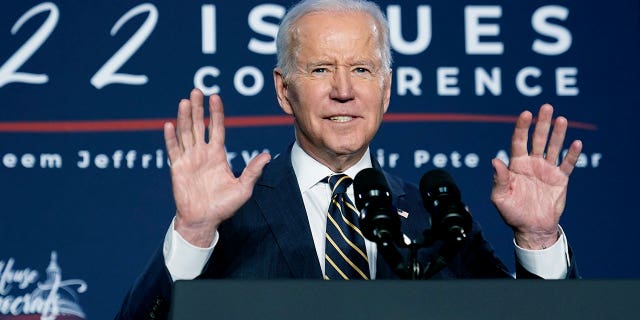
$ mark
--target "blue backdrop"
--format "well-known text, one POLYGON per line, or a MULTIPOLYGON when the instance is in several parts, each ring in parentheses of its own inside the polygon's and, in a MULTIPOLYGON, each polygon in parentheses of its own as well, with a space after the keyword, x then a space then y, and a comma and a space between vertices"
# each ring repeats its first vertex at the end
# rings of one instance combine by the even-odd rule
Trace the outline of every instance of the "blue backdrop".
MULTIPOLYGON (((14 0, 0 2, 0 177, 2 208, 0 219, 0 320, 26 314, 61 315, 58 319, 112 319, 126 291, 161 241, 175 210, 162 134, 162 123, 175 117, 178 102, 196 85, 209 93, 220 92, 226 107, 228 159, 234 168, 242 167, 254 154, 265 149, 276 155, 294 138, 290 119, 282 114, 275 99, 271 72, 275 62, 274 36, 278 23, 291 1, 38 1, 14 0)), ((504 261, 513 267, 511 234, 489 201, 493 157, 507 155, 514 118, 524 109, 534 110, 547 101, 571 121, 568 139, 582 139, 585 147, 571 179, 566 210, 561 222, 578 259, 580 272, 584 278, 623 278, 640 276, 640 258, 634 254, 640 237, 636 230, 640 222, 635 203, 639 175, 637 134, 640 37, 640 9, 638 0, 597 1, 466 1, 379 1, 391 23, 394 68, 391 109, 371 149, 386 169, 416 183, 427 170, 439 167, 448 170, 459 184, 465 201, 504 261)))

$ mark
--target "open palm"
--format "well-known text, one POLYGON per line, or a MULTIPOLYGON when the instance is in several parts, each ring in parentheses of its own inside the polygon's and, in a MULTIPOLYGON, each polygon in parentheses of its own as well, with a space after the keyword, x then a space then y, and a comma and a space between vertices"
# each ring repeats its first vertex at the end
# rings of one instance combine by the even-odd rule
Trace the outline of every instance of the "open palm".
POLYGON ((582 148, 582 143, 578 140, 573 142, 561 163, 557 165, 561 152, 568 123, 564 117, 558 117, 555 121, 550 139, 549 134, 552 121, 553 109, 551 105, 545 104, 540 109, 537 123, 533 134, 530 154, 527 149, 528 131, 533 121, 531 112, 525 111, 518 118, 512 139, 509 168, 501 161, 494 158, 492 163, 495 169, 494 182, 491 199, 506 223, 513 229, 519 245, 531 249, 541 249, 549 246, 557 240, 558 223, 565 206, 567 189, 570 174, 574 168, 582 148))
POLYGON ((209 142, 205 141, 205 126, 203 120, 203 93, 195 88, 191 93, 189 100, 183 99, 179 105, 176 128, 170 123, 165 124, 164 131, 165 141, 171 163, 171 174, 174 198, 177 210, 175 224, 175 228, 183 238, 194 245, 205 247, 210 245, 219 224, 233 215, 250 197, 254 186, 264 166, 270 159, 269 154, 262 154, 253 159, 247 166, 240 177, 236 178, 231 170, 226 157, 223 107, 219 95, 210 96, 210 105, 209 142))

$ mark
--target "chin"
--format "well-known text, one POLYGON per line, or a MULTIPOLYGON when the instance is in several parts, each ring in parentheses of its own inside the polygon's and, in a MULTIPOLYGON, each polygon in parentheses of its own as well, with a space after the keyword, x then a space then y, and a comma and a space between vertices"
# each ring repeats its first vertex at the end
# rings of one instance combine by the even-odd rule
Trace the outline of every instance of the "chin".
POLYGON ((362 143, 357 144, 353 143, 355 144, 342 144, 335 147, 329 149, 334 153, 339 156, 344 155, 355 155, 363 152, 366 150, 367 146, 366 144, 360 144, 362 143))

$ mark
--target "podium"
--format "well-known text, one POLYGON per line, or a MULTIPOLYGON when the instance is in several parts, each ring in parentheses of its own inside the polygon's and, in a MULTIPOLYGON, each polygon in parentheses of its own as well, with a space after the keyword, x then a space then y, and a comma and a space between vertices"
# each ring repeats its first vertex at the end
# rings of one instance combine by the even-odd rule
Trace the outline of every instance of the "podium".
POLYGON ((631 308, 639 302, 640 280, 567 280, 555 281, 533 280, 492 280, 364 281, 282 280, 196 280, 175 282, 171 310, 171 319, 187 320, 192 319, 355 319, 557 319, 637 319, 637 308, 631 308))

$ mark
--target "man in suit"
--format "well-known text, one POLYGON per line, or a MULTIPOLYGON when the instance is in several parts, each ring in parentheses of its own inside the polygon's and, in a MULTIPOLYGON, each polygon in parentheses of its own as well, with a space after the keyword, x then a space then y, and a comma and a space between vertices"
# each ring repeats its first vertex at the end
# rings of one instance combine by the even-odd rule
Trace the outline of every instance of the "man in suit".
MULTIPOLYGON (((230 171, 224 147, 223 107, 219 96, 209 97, 210 124, 207 142, 203 120, 204 96, 196 89, 179 103, 177 125, 165 124, 164 135, 171 163, 173 192, 177 210, 163 245, 126 297, 118 318, 135 319, 152 315, 161 317, 166 312, 172 281, 197 278, 327 278, 333 267, 327 259, 327 219, 332 191, 326 178, 342 173, 353 178, 361 169, 379 166, 370 154, 369 144, 375 135, 388 108, 391 92, 391 59, 387 24, 379 8, 373 2, 327 0, 323 1, 303 1, 291 9, 283 19, 277 38, 278 62, 273 74, 278 101, 283 111, 294 118, 295 142, 274 160, 267 154, 260 154, 251 161, 239 176, 230 171)), ((566 240, 558 224, 565 204, 568 179, 583 145, 574 140, 561 164, 557 165, 567 127, 567 119, 557 117, 549 140, 553 109, 549 104, 540 109, 529 152, 527 148, 528 130, 532 123, 532 114, 526 110, 519 116, 512 139, 512 149, 509 167, 497 159, 492 162, 495 170, 492 200, 506 223, 513 229, 518 260, 518 276, 561 278, 575 276, 575 265, 571 260, 566 240)), ((474 222, 468 241, 434 278, 485 278, 510 277, 506 267, 499 260, 474 222)), ((402 217, 402 232, 411 238, 430 228, 429 213, 424 210, 417 186, 385 173, 393 198, 394 207, 408 214, 402 217)), ((368 265, 362 268, 364 278, 379 279, 397 277, 378 255, 375 244, 366 241, 361 253, 368 265)), ((422 250, 418 259, 424 261, 436 247, 422 250)), ((353 187, 348 187, 347 196, 353 200, 353 187)))

